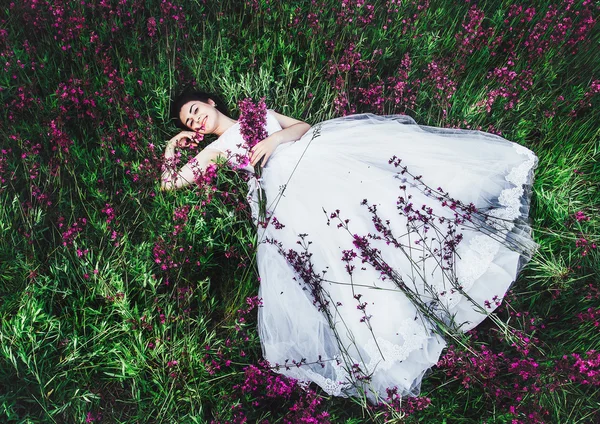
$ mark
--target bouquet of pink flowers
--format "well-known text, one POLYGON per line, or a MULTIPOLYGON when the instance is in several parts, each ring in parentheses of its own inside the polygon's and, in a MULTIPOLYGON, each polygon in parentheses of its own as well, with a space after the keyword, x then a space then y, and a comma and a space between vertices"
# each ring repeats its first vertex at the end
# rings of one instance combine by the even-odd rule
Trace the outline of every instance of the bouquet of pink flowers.
MULTIPOLYGON (((239 102, 240 116, 239 121, 241 134, 245 142, 244 147, 247 153, 243 166, 250 163, 249 152, 255 145, 269 136, 265 128, 266 124, 267 109, 265 102, 265 97, 262 97, 256 105, 251 98, 247 98, 239 102)), ((255 173, 257 181, 260 219, 266 223, 266 195, 261 185, 262 167, 260 161, 255 164, 255 173)))

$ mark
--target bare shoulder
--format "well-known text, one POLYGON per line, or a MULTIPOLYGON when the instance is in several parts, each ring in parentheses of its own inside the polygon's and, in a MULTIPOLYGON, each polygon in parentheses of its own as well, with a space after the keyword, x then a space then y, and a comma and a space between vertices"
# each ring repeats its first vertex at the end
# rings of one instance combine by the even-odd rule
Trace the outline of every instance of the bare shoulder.
POLYGON ((269 112, 271 112, 275 117, 279 123, 282 128, 283 129, 284 129, 290 126, 300 123, 304 124, 310 127, 310 124, 307 123, 303 121, 290 117, 281 114, 270 108, 269 112))

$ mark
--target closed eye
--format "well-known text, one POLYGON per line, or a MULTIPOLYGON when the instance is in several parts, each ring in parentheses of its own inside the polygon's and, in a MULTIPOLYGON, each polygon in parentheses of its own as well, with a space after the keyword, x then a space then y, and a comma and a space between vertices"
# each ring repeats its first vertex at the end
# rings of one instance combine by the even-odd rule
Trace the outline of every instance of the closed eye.
MULTIPOLYGON (((189 125, 188 123, 190 119, 188 118, 186 121, 186 126, 190 126, 189 125)), ((198 112, 198 108, 196 108, 194 112, 194 114, 197 114, 198 112)))

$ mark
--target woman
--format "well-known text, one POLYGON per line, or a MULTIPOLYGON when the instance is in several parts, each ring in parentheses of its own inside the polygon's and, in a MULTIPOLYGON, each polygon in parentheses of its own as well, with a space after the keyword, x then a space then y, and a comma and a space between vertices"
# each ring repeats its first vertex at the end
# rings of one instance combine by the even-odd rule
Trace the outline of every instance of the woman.
POLYGON ((261 186, 266 192, 268 224, 259 225, 256 203, 256 178, 249 179, 249 198, 259 233, 257 263, 261 281, 259 292, 263 307, 259 309, 258 326, 264 357, 283 374, 305 382, 315 382, 328 393, 339 396, 366 395, 371 402, 383 401, 394 386, 400 396, 418 396, 423 375, 437 362, 446 343, 441 329, 463 333, 475 327, 495 310, 520 271, 539 246, 532 239, 528 218, 533 172, 539 161, 533 152, 501 137, 479 131, 421 126, 408 116, 360 114, 333 119, 312 126, 269 109, 266 128, 269 136, 245 153, 238 123, 229 116, 222 103, 207 93, 187 93, 174 100, 173 111, 180 127, 187 129, 169 141, 165 157, 173 156, 174 145, 185 145, 195 132, 220 136, 177 173, 164 172, 162 189, 182 188, 193 181, 194 169, 204 170, 218 155, 226 156, 234 166, 244 154, 250 155, 250 163, 241 169, 252 174, 259 159, 264 164, 261 186))

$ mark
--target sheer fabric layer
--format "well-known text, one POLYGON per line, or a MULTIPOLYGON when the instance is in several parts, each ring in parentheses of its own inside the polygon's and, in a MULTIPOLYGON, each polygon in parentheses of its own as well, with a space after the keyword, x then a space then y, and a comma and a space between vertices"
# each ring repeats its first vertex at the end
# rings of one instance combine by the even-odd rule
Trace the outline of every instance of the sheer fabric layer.
MULTIPOLYGON (((259 225, 257 262, 261 280, 259 295, 262 299, 258 325, 264 357, 273 365, 280 365, 279 372, 307 383, 314 382, 328 393, 339 396, 357 395, 364 391, 371 401, 386 397, 386 387, 397 387, 399 395, 418 396, 424 374, 437 362, 446 344, 397 285, 359 257, 343 263, 344 251, 357 250, 353 243, 353 235, 378 235, 369 206, 376 206, 377 214, 404 248, 399 248, 382 240, 370 240, 371 245, 379 250, 381 257, 424 302, 443 306, 442 319, 460 324, 462 332, 472 329, 495 310, 522 268, 538 248, 532 237, 528 218, 533 177, 538 161, 533 151, 495 135, 478 131, 420 126, 409 116, 360 114, 333 119, 314 125, 299 141, 279 145, 264 169, 261 184, 266 192, 269 210, 276 219, 265 228, 259 225), (430 253, 439 244, 444 234, 424 233, 398 206, 399 196, 410 200, 416 208, 427 207, 438 217, 452 218, 455 212, 423 190, 421 185, 389 161, 394 157, 401 159, 408 172, 432 189, 442 188, 450 197, 475 206, 486 219, 460 226, 458 230, 463 237, 456 249, 456 258, 450 270, 444 272, 430 253), (303 252, 306 245, 314 274, 322 276, 322 302, 316 302, 310 285, 303 280, 283 255, 291 250, 303 252), (471 300, 452 288, 448 275, 454 275, 471 300), (351 276, 346 270, 347 263, 356 266, 351 276), (330 217, 338 209, 341 220, 330 217), (337 225, 347 219, 347 229, 337 225)), ((250 179, 248 198, 257 222, 256 179, 250 179)), ((241 140, 238 130, 229 133, 220 146, 229 146, 241 140)), ((267 128, 270 134, 281 128, 270 113, 267 128)), ((437 230, 448 230, 442 224, 437 230)))

